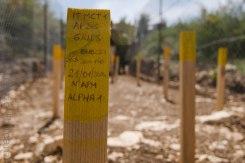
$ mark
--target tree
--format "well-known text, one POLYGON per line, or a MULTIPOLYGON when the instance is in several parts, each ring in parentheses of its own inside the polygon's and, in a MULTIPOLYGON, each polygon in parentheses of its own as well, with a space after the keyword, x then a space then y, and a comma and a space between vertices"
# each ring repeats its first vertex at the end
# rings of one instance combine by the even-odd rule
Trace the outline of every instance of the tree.
POLYGON ((145 14, 141 14, 138 24, 137 31, 137 37, 140 43, 145 37, 146 37, 149 31, 149 22, 150 20, 149 15, 145 14))
POLYGON ((125 17, 123 18, 119 21, 119 23, 114 24, 112 30, 112 38, 114 42, 118 45, 127 45, 131 44, 134 40, 135 34, 135 27, 126 21, 126 19, 125 17))

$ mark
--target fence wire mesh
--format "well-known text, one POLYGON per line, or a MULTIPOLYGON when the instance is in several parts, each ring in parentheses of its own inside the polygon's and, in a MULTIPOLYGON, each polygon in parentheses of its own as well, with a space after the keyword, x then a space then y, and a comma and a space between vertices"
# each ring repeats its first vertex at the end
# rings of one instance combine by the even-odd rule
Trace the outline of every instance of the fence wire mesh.
POLYGON ((126 18, 122 18, 118 23, 114 24, 112 34, 114 33, 117 37, 113 38, 117 45, 117 52, 120 56, 122 60, 122 64, 132 64, 131 70, 134 75, 135 71, 135 57, 139 55, 142 59, 142 73, 153 76, 157 80, 161 78, 161 70, 163 47, 170 47, 172 50, 172 65, 178 61, 178 44, 179 34, 181 31, 190 30, 195 31, 197 36, 197 49, 198 55, 197 62, 198 66, 205 67, 216 66, 218 49, 220 47, 227 47, 229 52, 229 63, 236 64, 244 73, 244 68, 242 68, 240 59, 244 58, 245 37, 244 32, 244 23, 245 17, 243 0, 235 0, 219 1, 212 2, 192 0, 188 1, 182 0, 167 1, 155 0, 148 1, 137 14, 134 22, 126 18))
POLYGON ((3 96, 5 92, 11 89, 12 86, 15 87, 28 80, 31 80, 36 77, 43 75, 45 70, 50 69, 51 65, 50 65, 52 45, 56 43, 60 43, 64 45, 64 27, 63 14, 64 16, 62 5, 59 1, 55 0, 50 1, 38 0, 0 0, 0 71, 0 96, 3 96))

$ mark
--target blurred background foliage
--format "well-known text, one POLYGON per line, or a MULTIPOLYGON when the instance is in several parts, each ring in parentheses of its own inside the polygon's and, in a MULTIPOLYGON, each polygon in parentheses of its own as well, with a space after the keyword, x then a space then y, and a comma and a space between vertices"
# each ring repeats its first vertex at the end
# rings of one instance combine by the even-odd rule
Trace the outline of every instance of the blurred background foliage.
MULTIPOLYGON (((1 47, 0 50, 1 55, 7 55, 11 57, 18 57, 16 58, 30 56, 41 57, 43 52, 44 40, 43 42, 44 28, 44 12, 43 1, 39 0, 0 0, 0 37, 1 35, 0 44, 1 47)), ((51 45, 60 41, 60 19, 56 17, 54 13, 50 9, 47 14, 48 20, 48 44, 51 45)))
MULTIPOLYGON (((197 32, 198 50, 198 60, 204 61, 215 61, 218 47, 223 46, 227 46, 229 50, 229 59, 240 65, 244 65, 242 61, 236 61, 245 58, 245 17, 244 6, 240 3, 230 3, 220 6, 220 8, 214 11, 208 11, 204 8, 201 9, 201 14, 197 17, 184 21, 179 20, 176 24, 167 25, 164 21, 160 31, 162 36, 161 46, 171 46, 173 53, 173 59, 178 59, 178 36, 180 31, 187 30, 194 30, 197 32)), ((43 37, 44 33, 44 5, 42 0, 0 0, 0 53, 17 57, 30 56, 40 57, 43 55, 44 41, 43 37)), ((112 41, 116 48, 116 53, 120 56, 121 64, 126 64, 135 59, 135 55, 140 55, 146 59, 157 60, 159 53, 159 37, 158 24, 150 24, 151 16, 143 12, 134 23, 128 21, 126 17, 121 18, 120 22, 112 22, 112 41)), ((64 36, 62 33, 61 18, 57 17, 55 13, 48 9, 48 47, 50 53, 52 43, 59 43, 64 36)))
MULTIPOLYGON (((162 38, 163 36, 162 46, 170 46, 173 50, 173 58, 176 59, 178 58, 178 36, 180 31, 187 30, 193 30, 197 32, 198 59, 204 61, 212 61, 216 60, 217 49, 222 46, 227 46, 229 50, 229 60, 234 61, 245 57, 244 50, 245 52, 245 13, 243 9, 243 5, 239 3, 230 3, 225 6, 221 6, 218 10, 210 12, 203 8, 201 14, 197 17, 187 21, 181 21, 181 20, 174 24, 166 26, 165 22, 161 30, 162 38)), ((157 58, 158 52, 159 30, 158 32, 157 24, 152 26, 149 25, 150 17, 147 13, 143 13, 139 19, 136 23, 132 24, 126 21, 126 18, 122 18, 119 23, 114 24, 113 29, 114 32, 117 37, 113 37, 117 45, 126 45, 131 46, 133 45, 136 50, 132 50, 135 54, 128 55, 126 60, 130 61, 132 59, 131 55, 134 55, 139 53, 145 57, 143 58, 155 59, 157 58)))

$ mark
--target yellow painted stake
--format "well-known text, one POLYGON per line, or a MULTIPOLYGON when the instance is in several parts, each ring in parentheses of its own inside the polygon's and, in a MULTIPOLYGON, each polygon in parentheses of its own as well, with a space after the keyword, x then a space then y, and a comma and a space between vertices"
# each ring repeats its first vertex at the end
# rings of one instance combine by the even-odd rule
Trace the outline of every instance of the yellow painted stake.
POLYGON ((68 9, 67 32, 67 40, 65 76, 65 95, 64 118, 64 148, 63 163, 107 163, 107 133, 108 111, 109 73, 110 34, 110 10, 76 9, 68 9))
POLYGON ((222 109, 224 107, 225 101, 225 66, 227 62, 227 55, 228 51, 227 48, 219 48, 218 53, 218 60, 217 77, 217 104, 216 104, 218 109, 222 109))
POLYGON ((171 49, 167 47, 165 48, 164 49, 164 53, 163 60, 164 58, 163 71, 163 91, 165 99, 167 100, 169 99, 168 94, 169 78, 169 65, 170 59, 171 49))
POLYGON ((181 155, 180 162, 183 163, 194 163, 195 161, 195 73, 196 51, 196 37, 195 32, 181 32, 180 37, 179 45, 180 45, 180 90, 181 112, 181 155))
POLYGON ((61 79, 62 71, 62 59, 63 61, 62 49, 60 45, 56 44, 54 45, 53 46, 53 118, 57 118, 59 117, 60 99, 60 93, 61 83, 62 77, 61 79))
POLYGON ((137 86, 141 87, 139 86, 141 86, 140 80, 141 72, 141 61, 142 61, 140 57, 139 56, 136 60, 136 72, 137 86))

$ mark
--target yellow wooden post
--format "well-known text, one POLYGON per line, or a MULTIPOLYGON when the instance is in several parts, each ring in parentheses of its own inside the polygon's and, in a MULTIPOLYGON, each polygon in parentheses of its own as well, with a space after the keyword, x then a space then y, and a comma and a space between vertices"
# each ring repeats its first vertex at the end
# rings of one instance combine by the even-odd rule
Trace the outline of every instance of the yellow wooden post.
POLYGON ((170 59, 171 49, 167 47, 165 48, 164 49, 164 53, 163 60, 164 58, 163 71, 163 91, 165 99, 169 100, 167 99, 169 99, 168 94, 169 76, 169 65, 170 59))
POLYGON ((217 104, 216 104, 218 109, 222 109, 224 107, 225 101, 225 67, 227 60, 227 55, 228 51, 227 48, 219 48, 218 53, 218 60, 217 77, 217 104))
POLYGON ((180 159, 181 163, 194 163, 195 161, 195 105, 195 73, 196 51, 196 37, 195 32, 181 32, 180 37, 180 43, 179 41, 180 49, 180 84, 181 118, 181 157, 180 159))
POLYGON ((141 86, 140 80, 141 72, 141 61, 142 61, 140 57, 139 56, 136 60, 136 72, 137 86, 141 86))
POLYGON ((68 9, 67 32, 67 41, 65 76, 65 91, 64 126, 64 148, 63 163, 107 163, 107 130, 108 114, 109 70, 110 37, 110 10, 74 9, 68 9))
POLYGON ((62 50, 60 45, 59 44, 55 44, 54 46, 53 44, 53 118, 57 118, 59 117, 60 99, 60 92, 61 84, 62 66, 62 50))

